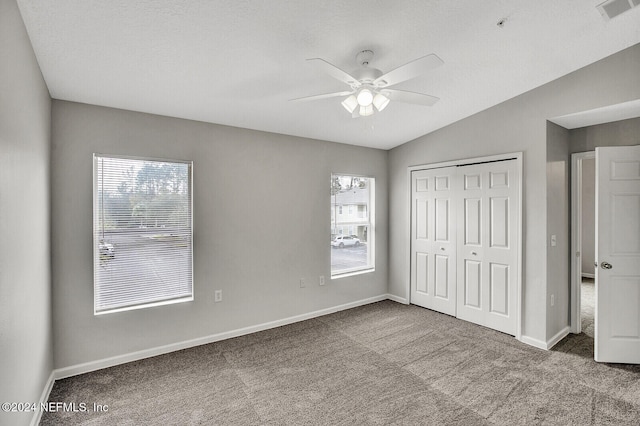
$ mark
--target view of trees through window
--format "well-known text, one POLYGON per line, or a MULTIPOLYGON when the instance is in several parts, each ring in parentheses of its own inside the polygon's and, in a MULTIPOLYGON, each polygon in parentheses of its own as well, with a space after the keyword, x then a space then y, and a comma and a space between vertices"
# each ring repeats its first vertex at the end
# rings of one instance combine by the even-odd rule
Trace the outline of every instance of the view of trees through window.
POLYGON ((188 164, 182 164, 120 159, 112 159, 111 167, 103 165, 101 173, 98 177, 99 185, 98 203, 102 216, 104 229, 160 227, 189 227, 189 209, 188 164), (107 172, 106 178, 102 172, 107 172))
POLYGON ((191 163, 94 156, 94 254, 95 307, 96 313, 172 301, 192 300, 192 240, 191 183, 191 163))
POLYGON ((332 276, 373 269, 374 265, 373 222, 373 208, 374 178, 332 174, 331 179, 331 266, 332 276))

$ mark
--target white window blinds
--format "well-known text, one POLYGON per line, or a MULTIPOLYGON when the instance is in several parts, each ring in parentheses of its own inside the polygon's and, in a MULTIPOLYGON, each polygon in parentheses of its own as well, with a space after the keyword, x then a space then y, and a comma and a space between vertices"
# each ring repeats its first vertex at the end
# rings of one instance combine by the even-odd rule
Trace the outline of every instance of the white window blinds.
POLYGON ((192 259, 192 162, 185 162, 105 156, 94 154, 94 312, 98 314, 193 300, 192 259))

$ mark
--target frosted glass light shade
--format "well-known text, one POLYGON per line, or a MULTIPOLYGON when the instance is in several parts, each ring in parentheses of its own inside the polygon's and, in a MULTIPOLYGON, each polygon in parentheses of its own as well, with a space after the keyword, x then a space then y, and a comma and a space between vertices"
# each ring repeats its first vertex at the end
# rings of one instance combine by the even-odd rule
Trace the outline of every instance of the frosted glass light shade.
POLYGON ((357 96, 357 100, 358 104, 362 107, 365 107, 370 106, 373 100, 373 96, 372 92, 368 89, 365 88, 360 91, 357 96))
POLYGON ((367 106, 360 106, 359 113, 360 116, 369 116, 373 114, 374 112, 373 106, 374 105, 370 104, 367 106))
POLYGON ((358 105, 358 102, 356 96, 352 95, 351 95, 342 101, 342 105, 349 113, 353 113, 353 112, 358 105))
POLYGON ((390 99, 383 95, 379 93, 378 92, 373 99, 373 103, 376 108, 378 111, 382 111, 389 103, 390 99))

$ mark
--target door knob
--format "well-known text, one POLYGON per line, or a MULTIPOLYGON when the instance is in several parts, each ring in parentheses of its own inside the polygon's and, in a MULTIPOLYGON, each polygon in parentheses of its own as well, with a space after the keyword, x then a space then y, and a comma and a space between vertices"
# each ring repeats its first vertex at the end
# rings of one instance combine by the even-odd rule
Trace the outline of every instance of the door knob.
POLYGON ((600 266, 604 269, 612 269, 612 265, 610 263, 606 262, 602 262, 600 266))

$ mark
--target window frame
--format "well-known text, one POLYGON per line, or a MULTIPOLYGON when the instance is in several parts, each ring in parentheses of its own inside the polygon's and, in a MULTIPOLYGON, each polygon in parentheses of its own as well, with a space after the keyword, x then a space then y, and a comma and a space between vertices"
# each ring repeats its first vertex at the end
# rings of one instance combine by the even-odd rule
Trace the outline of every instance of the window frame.
MULTIPOLYGON (((330 236, 332 236, 334 230, 341 229, 335 236, 342 236, 351 235, 354 233, 346 234, 342 233, 342 228, 347 227, 348 232, 351 227, 357 228, 364 225, 367 229, 367 237, 368 251, 367 256, 368 260, 367 265, 344 269, 334 272, 331 261, 334 252, 330 252, 330 279, 336 279, 373 272, 375 271, 375 206, 375 183, 376 179, 374 176, 348 173, 330 172, 331 182, 333 182, 334 177, 354 177, 367 179, 369 183, 369 197, 366 210, 368 219, 367 221, 361 221, 359 217, 354 218, 348 217, 346 223, 341 225, 339 215, 330 215, 330 236)), ((343 204, 336 205, 330 189, 330 200, 329 205, 332 211, 336 206, 342 210, 343 204)), ((330 250, 335 249, 330 245, 330 250)))
POLYGON ((93 179, 92 184, 92 221, 93 279, 93 306, 94 316, 104 315, 108 314, 168 305, 193 301, 195 293, 194 266, 193 247, 194 223, 193 196, 194 192, 193 183, 193 160, 172 159, 144 156, 137 156, 114 154, 93 153, 92 162, 93 179), (155 301, 138 303, 134 305, 130 305, 100 310, 97 309, 97 297, 98 283, 97 274, 100 263, 100 253, 98 240, 96 237, 98 234, 96 227, 99 222, 100 211, 99 211, 100 201, 98 197, 98 162, 100 158, 109 159, 114 159, 156 162, 175 164, 183 164, 188 166, 187 188, 189 213, 189 253, 190 263, 189 267, 190 279, 190 287, 191 291, 189 296, 155 301))

